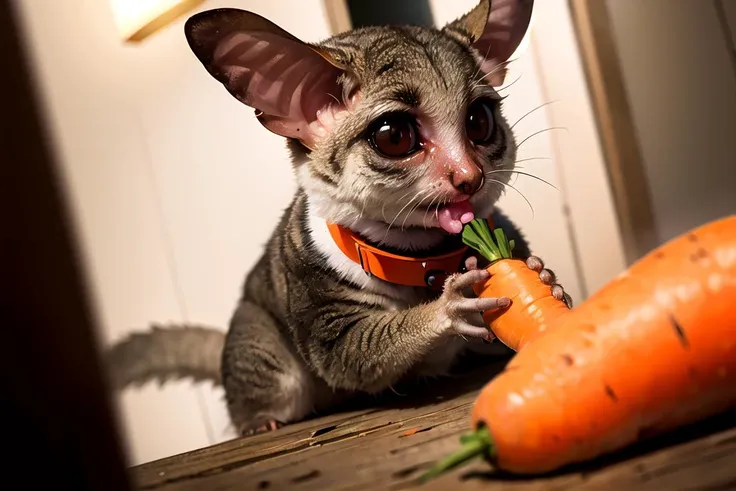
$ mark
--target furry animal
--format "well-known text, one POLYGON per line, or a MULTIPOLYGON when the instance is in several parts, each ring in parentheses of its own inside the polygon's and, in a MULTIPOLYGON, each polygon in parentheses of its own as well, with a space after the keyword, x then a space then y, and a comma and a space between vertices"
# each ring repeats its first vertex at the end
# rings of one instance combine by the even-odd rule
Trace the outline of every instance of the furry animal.
POLYGON ((241 433, 273 429, 327 408, 355 393, 377 393, 406 378, 446 374, 462 351, 492 339, 478 312, 507 306, 508 299, 478 299, 466 295, 469 286, 488 275, 471 256, 458 271, 450 271, 442 289, 396 283, 370 276, 338 247, 327 225, 337 224, 382 251, 405 256, 435 256, 462 246, 458 233, 473 216, 492 217, 517 243, 517 254, 549 284, 555 297, 569 303, 569 298, 539 258, 533 256, 518 229, 495 206, 513 172, 516 155, 515 139, 502 112, 502 99, 495 90, 504 80, 506 62, 525 34, 531 15, 533 0, 482 0, 473 10, 439 30, 412 26, 363 28, 345 32, 315 44, 305 43, 255 13, 234 9, 216 9, 196 14, 185 23, 186 40, 207 71, 241 102, 253 108, 263 127, 286 138, 299 188, 255 267, 250 271, 226 335, 207 327, 163 328, 135 334, 111 348, 109 362, 118 388, 155 378, 190 377, 223 383, 230 419, 241 433))

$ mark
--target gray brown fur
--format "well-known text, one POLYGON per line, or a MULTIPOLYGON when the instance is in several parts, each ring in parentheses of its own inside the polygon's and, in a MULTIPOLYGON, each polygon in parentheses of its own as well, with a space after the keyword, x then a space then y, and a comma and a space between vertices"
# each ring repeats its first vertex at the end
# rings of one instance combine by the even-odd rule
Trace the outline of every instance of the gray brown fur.
POLYGON ((111 383, 115 389, 122 389, 128 386, 140 386, 154 379, 161 384, 174 379, 187 378, 197 382, 208 380, 220 385, 219 359, 224 345, 225 335, 222 331, 203 326, 162 326, 154 325, 148 333, 133 333, 112 346, 107 355, 110 367, 125 367, 124 370, 115 369, 111 370, 111 383))
MULTIPOLYGON (((515 240, 519 257, 530 257, 529 248, 517 228, 494 206, 511 175, 517 153, 513 135, 501 111, 501 99, 479 70, 484 55, 471 47, 470 41, 484 35, 482 18, 487 18, 491 3, 483 0, 473 12, 443 31, 414 27, 372 27, 340 34, 317 45, 288 44, 289 50, 306 49, 298 54, 336 77, 337 84, 323 86, 339 104, 339 122, 320 135, 283 108, 283 101, 260 101, 249 88, 249 73, 227 72, 232 61, 217 63, 216 46, 229 32, 239 29, 264 30, 294 40, 259 16, 225 9, 196 16, 187 23, 189 44, 210 73, 240 100, 254 107, 263 126, 287 138, 300 188, 266 246, 264 254, 247 277, 221 353, 221 377, 232 422, 242 432, 299 420, 356 393, 377 393, 406 378, 446 374, 462 351, 481 342, 461 336, 488 337, 477 312, 498 307, 497 299, 466 298, 463 292, 486 273, 478 269, 449 277, 441 294, 422 288, 397 286, 356 276, 327 251, 323 236, 315 229, 315 216, 356 230, 368 240, 389 250, 435 253, 459 240, 426 223, 449 198, 424 165, 400 167, 373 151, 364 136, 368 124, 382 112, 395 109, 419 111, 446 136, 465 129, 464 112, 470 100, 482 96, 494 101, 495 137, 484 148, 479 162, 487 181, 471 199, 478 216, 494 213, 494 221, 515 240), (322 65, 314 55, 315 50, 331 63, 322 65), (408 196, 416 201, 407 207, 408 196)), ((120 376, 119 380, 140 380, 142 374, 162 376, 161 369, 187 374, 186 355, 177 367, 147 360, 154 368, 133 370, 139 375, 120 376)), ((527 262, 552 284, 555 278, 536 257, 527 262)), ((125 372, 135 365, 129 354, 113 371, 125 372)), ((159 356, 161 352, 143 347, 140 356, 159 356)), ((500 0, 529 9, 532 2, 500 0)), ((162 336, 159 331, 148 338, 153 343, 162 336)), ((553 284, 555 295, 561 298, 562 288, 553 284)), ((185 331, 173 330, 172 335, 186 336, 185 331)))
MULTIPOLYGON (((223 356, 223 380, 231 417, 238 428, 260 427, 270 419, 283 421, 275 411, 288 399, 315 400, 297 419, 307 416, 312 409, 324 409, 353 391, 379 392, 411 375, 432 376, 448 371, 456 356, 441 360, 443 346, 452 356, 468 343, 439 323, 446 301, 438 301, 438 295, 421 288, 414 289, 412 303, 398 301, 393 297, 370 293, 341 279, 324 266, 324 260, 311 243, 306 224, 306 194, 299 192, 266 247, 266 252, 246 280, 242 298, 231 323, 223 356), (305 379, 291 389, 296 393, 288 394, 281 380, 287 374, 297 374, 305 379)), ((527 247, 517 230, 515 235, 522 251, 527 247)), ((499 212, 494 218, 501 223, 505 218, 499 212)))

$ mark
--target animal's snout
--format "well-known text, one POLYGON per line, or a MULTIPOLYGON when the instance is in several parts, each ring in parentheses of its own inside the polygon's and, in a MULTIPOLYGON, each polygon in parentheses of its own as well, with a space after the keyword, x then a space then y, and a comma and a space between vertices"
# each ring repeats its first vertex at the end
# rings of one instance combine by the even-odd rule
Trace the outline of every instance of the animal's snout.
POLYGON ((481 187, 483 183, 483 172, 474 164, 468 163, 451 170, 448 177, 450 182, 457 191, 465 195, 470 196, 476 193, 481 187))

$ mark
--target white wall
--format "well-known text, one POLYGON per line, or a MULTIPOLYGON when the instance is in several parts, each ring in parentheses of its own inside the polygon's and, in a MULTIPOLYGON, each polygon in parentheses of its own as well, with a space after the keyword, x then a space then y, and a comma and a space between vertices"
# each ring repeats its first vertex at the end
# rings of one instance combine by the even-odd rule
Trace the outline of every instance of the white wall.
MULTIPOLYGON (((56 141, 70 188, 106 344, 153 322, 195 322, 225 328, 246 272, 258 257, 275 221, 291 197, 295 185, 281 140, 260 127, 251 110, 239 104, 207 74, 185 44, 181 21, 139 46, 126 46, 119 41, 107 2, 96 0, 18 0, 33 50, 56 141)), ((501 204, 525 229, 535 250, 558 274, 569 292, 578 300, 621 270, 623 262, 592 119, 565 0, 538 1, 531 41, 510 69, 506 116, 513 122, 547 101, 559 100, 532 113, 515 127, 519 140, 550 126, 565 126, 568 130, 543 132, 524 143, 518 158, 544 157, 551 159, 522 162, 519 166, 559 187, 560 191, 521 175, 513 184, 528 198, 534 210, 512 189, 501 204)), ((144 462, 231 438, 220 392, 204 384, 193 390, 190 383, 174 383, 161 390, 154 385, 122 393, 121 406, 133 463, 144 462)), ((227 0, 206 2, 200 10, 226 5, 255 10, 308 42, 328 36, 328 27, 321 0, 227 0)), ((470 9, 476 0, 430 2, 439 25, 470 9)))
MULTIPOLYGON (((22 14, 53 131, 79 227, 105 342, 116 340, 129 330, 145 328, 150 322, 197 322, 225 328, 238 295, 245 274, 259 255, 273 225, 293 193, 294 183, 282 141, 261 128, 249 109, 239 104, 207 74, 186 45, 181 20, 139 46, 126 46, 120 42, 107 1, 94 0, 20 0, 15 3, 22 14)), ((220 391, 203 386, 193 390, 190 383, 174 383, 161 391, 154 385, 124 392, 121 399, 125 429, 129 437, 132 464, 208 445, 230 437, 220 391)), ((301 38, 315 41, 329 35, 320 0, 231 0, 206 2, 199 9, 229 6, 255 10, 301 38)))
POLYGON ((662 242, 706 222, 736 212, 736 60, 736 1, 725 0, 608 0, 606 4, 610 15, 615 44, 618 52, 651 193, 655 221, 662 242), (721 17, 719 4, 725 14, 721 17))

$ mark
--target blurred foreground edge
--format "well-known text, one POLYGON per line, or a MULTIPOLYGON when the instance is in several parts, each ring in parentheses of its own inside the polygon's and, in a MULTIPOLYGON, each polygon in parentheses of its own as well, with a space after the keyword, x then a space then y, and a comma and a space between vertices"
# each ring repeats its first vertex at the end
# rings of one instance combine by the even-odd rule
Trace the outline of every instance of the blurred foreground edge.
POLYGON ((44 127, 18 19, 9 0, 0 0, 0 64, 2 71, 0 146, 0 183, 4 188, 0 194, 0 277, 2 281, 0 335, 0 404, 3 426, 0 441, 11 460, 4 459, 5 474, 46 489, 102 490, 113 491, 130 489, 125 455, 103 370, 97 354, 96 329, 66 200, 59 179, 59 171, 44 127))

